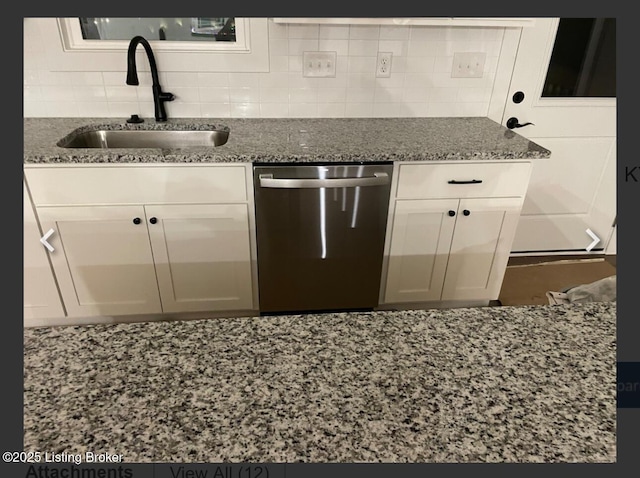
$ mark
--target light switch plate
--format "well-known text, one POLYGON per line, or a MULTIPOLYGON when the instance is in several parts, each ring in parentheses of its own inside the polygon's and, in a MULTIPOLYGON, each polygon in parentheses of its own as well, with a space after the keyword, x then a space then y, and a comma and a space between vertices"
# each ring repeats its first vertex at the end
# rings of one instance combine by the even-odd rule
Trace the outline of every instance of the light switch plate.
POLYGON ((335 77, 336 73, 336 51, 314 51, 316 52, 306 51, 303 54, 303 77, 335 77))
POLYGON ((454 78, 458 77, 475 78, 480 78, 483 76, 486 53, 484 52, 460 52, 454 53, 451 77, 454 78))

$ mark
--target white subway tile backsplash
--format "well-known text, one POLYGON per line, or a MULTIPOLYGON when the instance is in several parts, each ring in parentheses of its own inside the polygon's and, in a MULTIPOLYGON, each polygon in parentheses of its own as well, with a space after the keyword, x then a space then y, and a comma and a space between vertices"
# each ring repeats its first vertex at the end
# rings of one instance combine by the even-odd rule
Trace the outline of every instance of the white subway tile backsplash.
POLYGON ((260 104, 269 103, 278 103, 287 104, 289 100, 289 88, 260 88, 260 104))
POLYGON ((346 100, 346 87, 336 88, 326 88, 322 87, 318 89, 318 103, 340 103, 344 104, 346 100))
POLYGON ((375 76, 375 72, 377 60, 376 56, 353 56, 348 58, 348 69, 349 73, 366 73, 375 76))
POLYGON ((293 118, 304 118, 317 117, 317 103, 289 103, 289 116, 293 118))
POLYGON ((289 56, 270 56, 269 60, 270 64, 270 72, 285 72, 289 71, 289 56))
MULTIPOLYGON (((105 86, 105 93, 107 98, 109 102, 125 102, 138 101, 137 88, 141 88, 141 94, 143 90, 141 87, 125 86, 105 86)), ((149 100, 153 98, 151 90, 148 92, 149 100)))
MULTIPOLYGON (((160 70, 160 81, 164 90, 176 94, 176 100, 165 105, 169 116, 218 118, 241 117, 304 117, 487 116, 494 86, 506 84, 508 69, 497 70, 500 54, 513 55, 501 51, 506 28, 448 27, 388 25, 310 25, 276 24, 269 20, 269 71, 260 73, 171 71, 160 70), (304 51, 336 51, 336 77, 306 78, 302 76, 302 55, 304 51), (485 68, 482 78, 451 78, 453 53, 466 51, 486 53, 485 68), (377 55, 380 51, 392 53, 391 77, 376 78, 377 55)), ((109 116, 126 118, 135 113, 145 117, 154 117, 149 64, 141 64, 138 72, 140 86, 125 85, 126 71, 90 71, 68 72, 56 70, 40 32, 43 22, 36 19, 25 23, 23 74, 23 104, 25 117, 62 116, 109 116)))
POLYGON ((201 113, 204 118, 230 118, 230 103, 210 103, 202 102, 201 105, 201 113))
POLYGON ((73 73, 72 82, 73 86, 81 86, 100 85, 104 85, 102 74, 101 72, 79 72, 73 73))
POLYGON ((345 102, 339 103, 318 103, 317 108, 317 116, 323 118, 343 118, 345 115, 345 102))
POLYGON ((347 88, 346 93, 346 103, 373 103, 375 95, 375 88, 347 88))
POLYGON ((195 103, 184 103, 175 101, 170 103, 165 106, 168 116, 179 117, 201 117, 201 110, 199 102, 195 103))
POLYGON ((229 96, 229 88, 225 87, 199 87, 199 93, 200 101, 204 103, 227 103, 230 101, 229 96))
POLYGON ((380 26, 379 35, 380 40, 408 40, 410 33, 410 26, 385 26, 380 26))
POLYGON ((368 102, 366 103, 345 103, 345 117, 372 117, 373 113, 373 103, 368 102))
POLYGON ((264 73, 260 74, 260 78, 259 82, 260 88, 285 88, 289 86, 289 72, 272 72, 270 73, 264 73))
POLYGON ((91 100, 96 101, 106 101, 106 92, 104 86, 77 86, 73 88, 75 98, 78 102, 91 100))
POLYGON ((338 40, 334 39, 320 39, 318 49, 320 51, 335 51, 338 56, 347 56, 349 53, 349 41, 342 39, 338 40))
POLYGON ((374 25, 350 25, 349 34, 349 38, 352 40, 378 40, 380 33, 380 26, 374 25))
POLYGON ((318 88, 289 88, 289 104, 298 103, 313 103, 317 102, 318 96, 318 88))
POLYGON ((272 39, 284 39, 288 38, 288 30, 289 24, 282 24, 274 23, 271 19, 268 23, 268 27, 269 41, 271 42, 272 39))
POLYGON ((197 75, 197 85, 203 87, 229 87, 229 73, 200 72, 199 72, 197 75))
POLYGON ((260 88, 243 87, 237 88, 233 87, 229 89, 229 97, 231 103, 260 103, 260 88))
POLYGON ((435 41, 440 41, 444 40, 447 33, 447 27, 421 26, 410 26, 410 34, 409 38, 413 41, 415 40, 432 42, 435 41))
POLYGON ((386 88, 376 87, 374 95, 374 103, 395 103, 402 101, 403 88, 386 88))
POLYGON ((378 40, 349 40, 348 54, 350 57, 357 56, 376 56, 378 51, 378 40))
POLYGON ((64 101, 71 102, 75 99, 74 90, 73 86, 62 86, 58 85, 52 86, 46 86, 42 85, 41 90, 42 100, 47 101, 64 101))
POLYGON ((229 86, 234 87, 249 87, 258 88, 260 85, 261 73, 229 73, 229 86))
POLYGON ((169 86, 166 88, 162 88, 174 94, 175 98, 174 102, 189 103, 197 103, 200 101, 199 90, 197 87, 179 87, 169 86))
POLYGON ((349 39, 349 25, 320 25, 319 34, 319 39, 332 39, 336 40, 349 39))
POLYGON ((260 103, 231 103, 230 108, 230 117, 237 118, 241 118, 245 117, 250 118, 260 117, 260 103))
POLYGON ((280 103, 261 103, 260 108, 260 117, 265 118, 281 118, 289 116, 289 106, 286 102, 280 103))
POLYGON ((319 41, 318 39, 288 39, 288 46, 289 56, 295 56, 302 55, 304 51, 318 51, 319 41))
POLYGON ((378 51, 385 52, 391 52, 393 55, 393 59, 400 56, 406 56, 408 51, 407 43, 406 41, 390 40, 380 40, 378 43, 378 51))
POLYGON ((98 117, 108 117, 110 112, 108 103, 104 101, 99 102, 97 101, 77 101, 77 110, 79 115, 89 117, 93 116, 98 117))
POLYGON ((289 42, 287 38, 280 38, 278 39, 270 39, 269 44, 269 54, 275 56, 287 56, 289 53, 289 42))
POLYGON ((306 25, 304 24, 299 25, 297 24, 290 24, 289 27, 288 37, 292 39, 315 39, 319 38, 319 25, 315 24, 306 25))
POLYGON ((405 71, 408 73, 429 73, 434 71, 435 56, 409 56, 404 59, 406 64, 405 71))
POLYGON ((400 111, 398 103, 374 103, 373 108, 372 117, 395 117, 399 116, 399 111, 400 111))

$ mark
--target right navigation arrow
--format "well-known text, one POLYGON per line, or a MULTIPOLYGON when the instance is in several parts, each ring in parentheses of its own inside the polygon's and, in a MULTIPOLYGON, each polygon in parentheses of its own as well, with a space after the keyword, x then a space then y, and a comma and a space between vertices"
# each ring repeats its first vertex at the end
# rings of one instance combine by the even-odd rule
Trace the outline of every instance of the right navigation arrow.
POLYGON ((586 233, 591 237, 593 241, 587 246, 586 251, 590 251, 600 242, 600 238, 593 233, 590 229, 586 229, 586 233))

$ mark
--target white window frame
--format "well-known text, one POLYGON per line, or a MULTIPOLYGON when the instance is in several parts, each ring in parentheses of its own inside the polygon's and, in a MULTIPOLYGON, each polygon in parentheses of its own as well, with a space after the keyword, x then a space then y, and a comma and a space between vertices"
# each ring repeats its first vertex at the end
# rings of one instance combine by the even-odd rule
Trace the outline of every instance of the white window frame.
MULTIPOLYGON (((159 69, 164 72, 269 72, 268 18, 245 17, 241 19, 243 24, 241 36, 244 40, 233 48, 226 42, 189 42, 149 41, 154 52, 159 69)), ((102 41, 84 40, 80 41, 81 35, 78 22, 78 32, 73 33, 74 27, 69 27, 75 18, 36 18, 29 20, 38 22, 46 52, 49 71, 126 72, 126 57, 129 41, 104 41, 103 47, 99 48, 102 41)), ((139 71, 147 71, 148 67, 147 62, 142 60, 144 55, 139 47, 139 71)))
MULTIPOLYGON (((232 42, 182 41, 148 40, 154 51, 191 51, 224 52, 228 51, 239 52, 250 52, 250 30, 249 19, 236 17, 235 21, 236 41, 232 42)), ((75 17, 71 18, 57 18, 63 44, 64 51, 80 51, 123 50, 127 49, 129 41, 123 40, 87 40, 83 38, 79 18, 75 17)))

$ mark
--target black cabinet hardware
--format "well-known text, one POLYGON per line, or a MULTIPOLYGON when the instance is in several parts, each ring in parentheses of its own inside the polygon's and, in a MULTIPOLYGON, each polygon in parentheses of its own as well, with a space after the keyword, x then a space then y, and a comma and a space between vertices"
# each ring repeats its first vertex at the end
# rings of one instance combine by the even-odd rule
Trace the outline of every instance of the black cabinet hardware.
POLYGON ((448 184, 477 184, 482 183, 482 180, 473 179, 473 180, 460 181, 456 180, 450 180, 449 179, 448 184))
POLYGON ((137 225, 141 223, 141 219, 138 217, 137 217, 133 219, 133 223, 137 225))
POLYGON ((157 218, 155 217, 151 217, 150 219, 150 223, 152 224, 156 224, 157 222, 157 218))
POLYGON ((454 215, 455 217, 455 211, 451 210, 448 211, 449 216, 453 217, 454 215))
POLYGON ((464 216, 468 216, 470 215, 470 211, 465 209, 464 211, 463 209, 463 212, 464 216))

